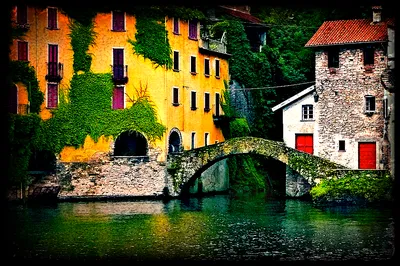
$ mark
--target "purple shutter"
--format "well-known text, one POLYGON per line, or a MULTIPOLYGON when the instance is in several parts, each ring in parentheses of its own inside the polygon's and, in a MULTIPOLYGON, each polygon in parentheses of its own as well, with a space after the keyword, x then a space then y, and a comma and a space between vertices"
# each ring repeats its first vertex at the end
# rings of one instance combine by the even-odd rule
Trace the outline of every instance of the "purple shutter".
POLYGON ((113 13, 113 30, 116 31, 123 31, 124 29, 124 14, 123 12, 115 11, 113 13))
POLYGON ((115 87, 113 91, 113 109, 123 109, 124 107, 124 88, 122 87, 115 87))
POLYGON ((22 61, 26 61, 28 60, 27 55, 28 43, 26 42, 18 42, 18 60, 22 61))
POLYGON ((17 23, 21 25, 27 24, 27 6, 25 5, 19 5, 21 6, 17 6, 17 23))
POLYGON ((58 74, 58 45, 49 45, 49 49, 48 68, 48 74, 53 77, 57 76, 58 74))
POLYGON ((48 8, 48 28, 52 29, 56 29, 57 27, 57 9, 53 8, 48 8))
POLYGON ((179 22, 178 18, 174 18, 173 21, 174 25, 173 23, 173 32, 177 34, 179 34, 179 22))
POLYGON ((197 20, 190 20, 189 23, 189 38, 193 39, 197 39, 197 20))
POLYGON ((47 96, 48 104, 47 103, 48 108, 56 108, 58 105, 58 88, 57 84, 48 84, 48 92, 47 96))

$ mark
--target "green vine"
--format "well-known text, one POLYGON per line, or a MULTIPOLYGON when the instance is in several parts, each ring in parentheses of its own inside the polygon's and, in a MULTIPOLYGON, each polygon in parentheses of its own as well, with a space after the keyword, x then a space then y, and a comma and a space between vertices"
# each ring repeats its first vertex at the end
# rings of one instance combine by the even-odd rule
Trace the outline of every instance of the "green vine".
POLYGON ((30 104, 30 113, 39 113, 41 104, 43 103, 44 98, 44 94, 40 91, 39 84, 38 79, 37 81, 35 69, 31 66, 29 66, 29 62, 23 61, 10 61, 10 73, 12 82, 16 83, 19 82, 23 83, 27 87, 28 91, 28 97, 30 104))
POLYGON ((70 24, 70 28, 71 32, 70 34, 72 50, 74 51, 73 66, 74 72, 82 71, 87 73, 90 69, 92 60, 92 56, 87 53, 89 46, 94 44, 94 40, 96 36, 95 32, 93 30, 93 23, 89 23, 86 25, 76 21, 71 23, 70 24))
POLYGON ((156 69, 159 66, 164 66, 168 69, 171 69, 173 64, 171 56, 172 52, 168 39, 168 33, 165 28, 165 25, 163 20, 164 16, 157 16, 156 12, 152 13, 148 13, 138 12, 136 15, 136 24, 137 32, 135 35, 136 40, 129 39, 128 41, 133 47, 133 52, 151 60, 156 66, 156 69))

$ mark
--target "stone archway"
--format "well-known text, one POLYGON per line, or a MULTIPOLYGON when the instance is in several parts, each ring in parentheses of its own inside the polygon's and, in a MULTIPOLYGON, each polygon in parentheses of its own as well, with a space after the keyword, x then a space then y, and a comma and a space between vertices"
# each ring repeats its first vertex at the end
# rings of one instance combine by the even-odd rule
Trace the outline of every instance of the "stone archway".
POLYGON ((136 131, 125 131, 118 136, 115 141, 114 146, 114 156, 147 156, 148 150, 148 142, 144 135, 136 131))
POLYGON ((168 142, 168 153, 176 153, 182 151, 182 136, 180 131, 176 128, 172 128, 169 135, 168 142))

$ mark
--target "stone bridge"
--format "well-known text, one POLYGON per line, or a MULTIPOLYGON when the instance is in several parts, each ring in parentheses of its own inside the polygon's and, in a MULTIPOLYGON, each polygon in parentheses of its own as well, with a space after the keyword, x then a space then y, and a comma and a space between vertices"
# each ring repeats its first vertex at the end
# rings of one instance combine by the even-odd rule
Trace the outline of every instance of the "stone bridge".
POLYGON ((322 158, 287 147, 284 143, 261 138, 249 137, 231 138, 223 142, 194 149, 184 151, 178 154, 169 155, 167 162, 167 175, 168 191, 171 196, 178 196, 185 192, 201 174, 207 168, 218 161, 231 156, 242 154, 256 154, 275 159, 284 163, 305 178, 310 185, 314 187, 321 179, 328 178, 336 174, 338 169, 347 169, 346 167, 322 158))

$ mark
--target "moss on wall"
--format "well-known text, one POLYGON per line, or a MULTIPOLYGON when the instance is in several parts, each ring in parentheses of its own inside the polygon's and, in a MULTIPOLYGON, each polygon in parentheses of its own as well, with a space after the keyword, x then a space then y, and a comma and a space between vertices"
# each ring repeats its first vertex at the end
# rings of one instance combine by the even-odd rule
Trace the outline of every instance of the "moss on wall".
POLYGON ((389 173, 382 173, 378 171, 350 171, 340 178, 336 177, 331 179, 325 179, 311 189, 310 192, 313 201, 318 202, 346 201, 348 197, 352 200, 364 200, 368 202, 375 202, 385 200, 392 200, 392 191, 393 183, 389 173))

